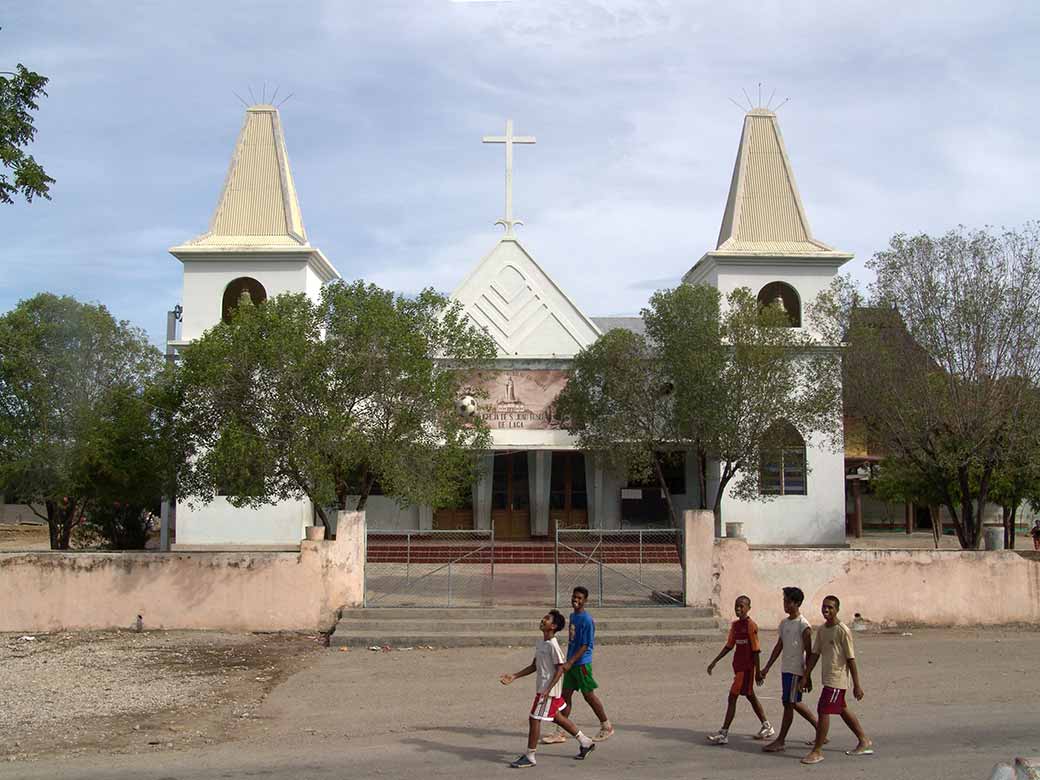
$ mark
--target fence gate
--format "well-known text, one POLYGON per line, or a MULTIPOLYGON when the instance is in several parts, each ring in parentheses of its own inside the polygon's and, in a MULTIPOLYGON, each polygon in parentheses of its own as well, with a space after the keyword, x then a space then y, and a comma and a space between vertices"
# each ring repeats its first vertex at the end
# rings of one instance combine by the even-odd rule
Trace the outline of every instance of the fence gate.
POLYGON ((404 531, 368 529, 366 533, 365 607, 456 607, 493 605, 494 562, 494 530, 410 530, 404 531))
POLYGON ((653 606, 684 606, 682 566, 683 544, 682 531, 675 529, 607 530, 595 529, 558 529, 555 536, 555 602, 557 607, 568 605, 573 586, 582 585, 588 589, 590 605, 628 607, 653 606))

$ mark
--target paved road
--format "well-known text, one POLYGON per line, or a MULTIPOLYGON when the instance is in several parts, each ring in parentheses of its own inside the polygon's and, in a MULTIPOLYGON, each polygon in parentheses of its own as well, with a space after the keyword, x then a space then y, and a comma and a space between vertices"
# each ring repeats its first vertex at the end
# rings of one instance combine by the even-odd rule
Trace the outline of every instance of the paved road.
MULTIPOLYGON (((724 672, 709 678, 703 670, 715 647, 602 647, 596 661, 604 699, 618 726, 618 736, 600 746, 584 764, 571 761, 572 745, 546 747, 539 751, 539 770, 593 778, 649 777, 695 779, 819 777, 908 779, 931 778, 987 778, 994 762, 1017 755, 1040 755, 1040 709, 1036 705, 1040 635, 1032 632, 915 631, 913 636, 860 636, 857 647, 868 697, 857 710, 879 749, 875 757, 852 759, 841 754, 854 740, 837 724, 826 762, 814 768, 798 764, 803 746, 779 756, 761 755, 759 743, 738 735, 725 749, 707 745, 705 735, 719 724, 728 680, 724 672)), ((523 742, 524 714, 532 693, 527 678, 506 689, 494 682, 495 673, 524 666, 530 654, 524 649, 473 648, 453 651, 374 653, 329 653, 276 689, 242 740, 197 751, 162 750, 153 754, 114 756, 97 754, 53 761, 0 765, 0 778, 63 778, 175 780, 210 778, 305 778, 512 776, 505 763, 517 754, 523 742)), ((777 680, 770 680, 761 691, 768 713, 778 721, 777 680)), ((733 734, 750 734, 756 725, 745 707, 739 712, 733 734)), ((592 726, 589 710, 576 706, 578 725, 592 726)), ((793 736, 809 737, 805 727, 797 723, 793 736)))

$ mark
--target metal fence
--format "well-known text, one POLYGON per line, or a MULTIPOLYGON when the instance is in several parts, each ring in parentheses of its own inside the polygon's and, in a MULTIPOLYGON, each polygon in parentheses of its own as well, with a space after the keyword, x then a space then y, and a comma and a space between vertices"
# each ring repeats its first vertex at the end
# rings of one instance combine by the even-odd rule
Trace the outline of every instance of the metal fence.
POLYGON ((676 529, 609 530, 591 529, 557 529, 555 537, 555 602, 558 607, 568 602, 573 587, 581 585, 588 589, 590 604, 597 606, 682 606, 684 602, 682 561, 683 539, 681 531, 676 529))
POLYGON ((368 529, 366 538, 367 550, 365 570, 365 607, 434 607, 489 606, 493 605, 494 555, 494 530, 388 530, 368 529))

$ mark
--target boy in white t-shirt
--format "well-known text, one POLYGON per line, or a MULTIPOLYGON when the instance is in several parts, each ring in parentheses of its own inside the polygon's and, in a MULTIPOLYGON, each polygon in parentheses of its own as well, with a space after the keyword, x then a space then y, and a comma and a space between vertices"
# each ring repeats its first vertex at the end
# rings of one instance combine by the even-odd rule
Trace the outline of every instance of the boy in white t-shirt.
POLYGON ((817 725, 817 719, 803 702, 799 683, 805 671, 806 662, 812 646, 812 629, 806 618, 800 614, 800 607, 804 600, 804 592, 798 587, 783 587, 783 605, 788 617, 781 622, 778 629, 778 640, 767 663, 760 673, 759 684, 763 681, 777 658, 781 658, 783 716, 780 730, 776 739, 762 748, 764 752, 779 752, 785 750, 785 740, 796 712, 812 725, 815 732, 817 725))
POLYGON ((509 764, 514 768, 528 768, 536 765, 535 752, 538 745, 542 721, 554 722, 579 742, 579 751, 575 758, 582 761, 596 747, 595 743, 581 732, 562 712, 567 707, 562 694, 562 680, 566 660, 555 636, 567 624, 562 614, 554 609, 544 616, 539 625, 544 638, 536 643, 534 659, 530 665, 513 674, 505 673, 499 678, 502 685, 509 685, 517 678, 536 673, 536 694, 529 716, 529 730, 527 751, 509 764))

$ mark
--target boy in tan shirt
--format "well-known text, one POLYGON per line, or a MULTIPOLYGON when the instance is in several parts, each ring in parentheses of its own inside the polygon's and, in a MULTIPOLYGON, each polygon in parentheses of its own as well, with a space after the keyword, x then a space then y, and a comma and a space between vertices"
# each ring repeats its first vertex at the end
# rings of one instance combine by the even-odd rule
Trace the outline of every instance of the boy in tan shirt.
POLYGON ((821 610, 825 623, 816 632, 811 653, 800 686, 803 691, 808 688, 811 673, 817 662, 821 664, 822 689, 818 706, 818 720, 815 743, 811 752, 800 761, 804 764, 815 764, 823 761, 822 746, 827 740, 830 715, 839 715, 859 740, 854 750, 846 751, 846 755, 859 756, 871 755, 874 751, 872 742, 865 734, 857 718, 846 706, 845 695, 850 673, 853 685, 853 694, 858 701, 865 696, 859 680, 858 670, 855 660, 851 630, 838 620, 839 599, 831 594, 824 599, 821 610))

